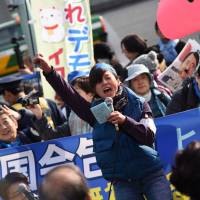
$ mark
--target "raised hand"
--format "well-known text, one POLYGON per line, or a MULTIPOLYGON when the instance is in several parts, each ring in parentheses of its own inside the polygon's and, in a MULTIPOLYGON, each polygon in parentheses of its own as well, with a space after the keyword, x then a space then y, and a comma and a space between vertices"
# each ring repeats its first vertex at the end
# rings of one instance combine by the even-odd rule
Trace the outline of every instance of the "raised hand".
POLYGON ((35 105, 31 105, 27 106, 27 109, 31 110, 38 120, 42 118, 43 114, 41 107, 39 104, 33 104, 35 105))
POLYGON ((39 66, 37 67, 39 67, 46 73, 47 73, 51 72, 51 68, 47 62, 41 54, 37 54, 33 60, 33 63, 37 65, 39 66))
POLYGON ((17 121, 18 120, 22 117, 21 116, 17 111, 13 111, 15 110, 9 108, 5 105, 4 105, 1 107, 3 112, 14 117, 17 121))

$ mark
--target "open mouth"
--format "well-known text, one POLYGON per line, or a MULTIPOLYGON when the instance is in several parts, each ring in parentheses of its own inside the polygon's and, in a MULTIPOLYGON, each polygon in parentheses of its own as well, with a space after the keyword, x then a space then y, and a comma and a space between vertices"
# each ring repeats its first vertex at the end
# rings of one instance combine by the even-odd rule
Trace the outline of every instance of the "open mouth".
POLYGON ((103 90, 104 94, 106 94, 112 92, 112 89, 110 88, 106 88, 103 90))

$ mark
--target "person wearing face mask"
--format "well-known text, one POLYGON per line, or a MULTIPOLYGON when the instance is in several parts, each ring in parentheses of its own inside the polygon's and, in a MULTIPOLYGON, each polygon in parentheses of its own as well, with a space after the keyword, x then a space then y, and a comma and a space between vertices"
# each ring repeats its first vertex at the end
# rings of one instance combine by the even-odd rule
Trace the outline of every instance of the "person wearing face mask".
POLYGON ((167 93, 161 92, 157 89, 159 88, 153 87, 152 81, 153 83, 153 77, 150 73, 149 69, 142 64, 133 64, 128 67, 128 76, 124 82, 128 83, 129 88, 133 90, 136 94, 145 98, 146 102, 148 102, 153 114, 153 117, 160 117, 165 116, 166 108, 171 99, 169 95, 167 93))
POLYGON ((88 122, 93 128, 93 136, 94 150, 98 165, 102 171, 103 177, 113 183, 116 200, 139 199, 144 199, 144 195, 147 200, 167 200, 172 199, 169 183, 166 179, 162 167, 158 154, 154 148, 154 143, 156 128, 153 120, 151 111, 148 105, 143 98, 138 96, 129 89, 123 86, 120 81, 114 68, 108 64, 102 63, 97 63, 91 70, 89 76, 90 85, 95 95, 94 100, 90 103, 80 96, 70 84, 64 81, 56 72, 45 60, 41 55, 37 55, 34 60, 35 64, 38 64, 43 71, 46 78, 51 85, 61 96, 65 103, 69 105, 79 117, 88 122), (112 111, 104 123, 99 123, 91 111, 95 106, 105 102, 108 98, 113 100, 114 111, 112 111), (116 128, 116 123, 119 129, 118 131, 116 128))

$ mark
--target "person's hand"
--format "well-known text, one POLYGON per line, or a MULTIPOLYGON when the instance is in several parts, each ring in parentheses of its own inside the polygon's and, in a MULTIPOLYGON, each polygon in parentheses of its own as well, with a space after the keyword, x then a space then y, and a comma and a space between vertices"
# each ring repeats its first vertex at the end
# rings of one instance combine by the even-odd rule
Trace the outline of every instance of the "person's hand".
POLYGON ((46 73, 50 73, 51 72, 51 68, 47 62, 41 54, 37 54, 33 60, 33 63, 37 65, 46 73))
POLYGON ((126 118, 123 114, 117 111, 113 111, 110 115, 107 120, 113 124, 118 124, 119 125, 123 124, 126 118))
POLYGON ((17 121, 18 120, 22 117, 21 116, 18 112, 13 110, 9 108, 5 105, 4 105, 0 108, 2 108, 3 112, 14 117, 17 121))
POLYGON ((33 73, 29 68, 25 66, 25 68, 20 68, 19 71, 20 73, 25 74, 32 74, 33 73))
POLYGON ((27 109, 31 110, 38 120, 42 118, 43 113, 40 105, 39 104, 36 104, 32 105, 26 106, 27 109))

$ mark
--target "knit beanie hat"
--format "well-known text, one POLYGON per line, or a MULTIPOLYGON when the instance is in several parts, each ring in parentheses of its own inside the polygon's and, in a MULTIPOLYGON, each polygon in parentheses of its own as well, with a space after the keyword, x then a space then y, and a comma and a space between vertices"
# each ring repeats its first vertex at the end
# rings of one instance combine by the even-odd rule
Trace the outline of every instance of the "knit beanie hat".
POLYGON ((156 52, 152 51, 151 50, 148 54, 144 54, 140 56, 133 61, 133 64, 142 64, 146 66, 152 74, 153 73, 154 73, 158 67, 159 66, 159 62, 158 61, 156 52))
POLYGON ((115 69, 110 65, 106 63, 98 63, 94 66, 96 66, 96 69, 100 69, 111 72, 112 73, 117 76, 117 73, 115 69))
POLYGON ((105 63, 99 63, 95 64, 95 66, 91 68, 89 76, 89 80, 91 88, 94 90, 97 83, 99 83, 103 80, 103 76, 106 71, 108 71, 112 73, 115 77, 118 77, 116 70, 110 65, 105 63))

